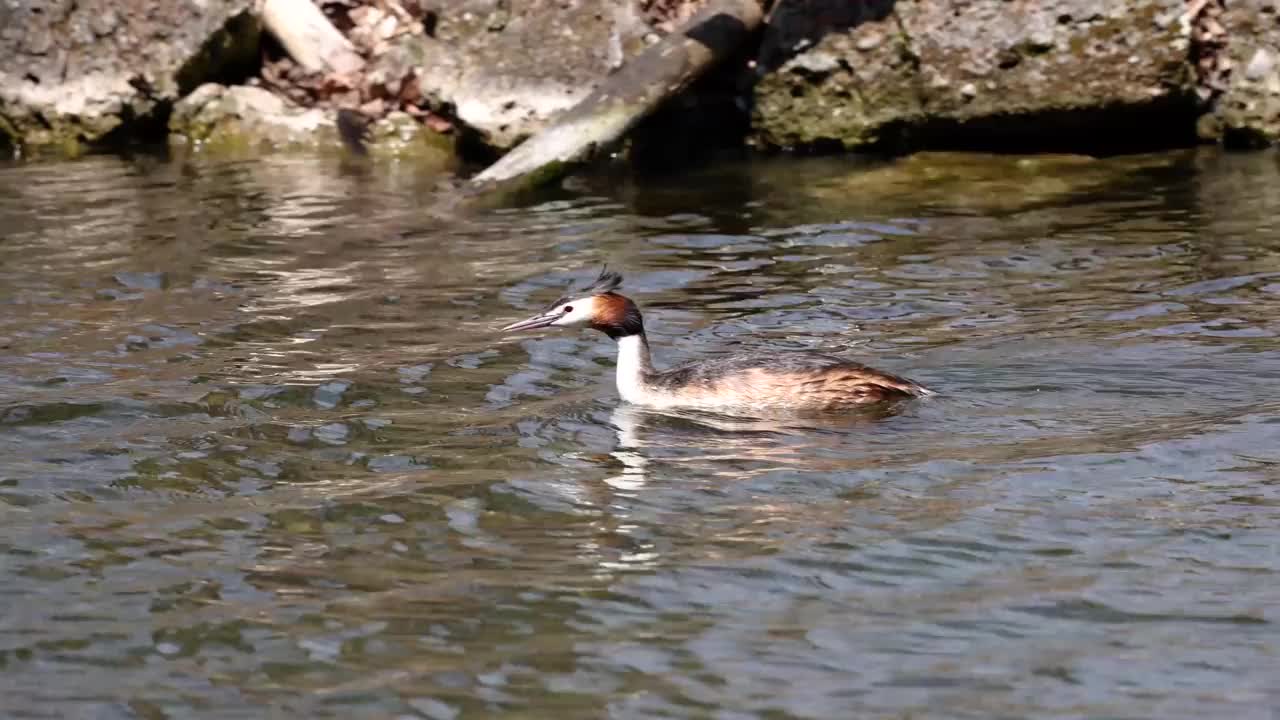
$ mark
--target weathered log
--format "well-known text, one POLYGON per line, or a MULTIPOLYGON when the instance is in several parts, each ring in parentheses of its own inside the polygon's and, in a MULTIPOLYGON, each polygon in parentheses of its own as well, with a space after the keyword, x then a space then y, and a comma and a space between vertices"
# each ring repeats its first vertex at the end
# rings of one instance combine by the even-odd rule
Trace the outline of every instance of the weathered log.
POLYGON ((527 189, 554 181, 612 146, 667 99, 675 95, 716 64, 737 50, 761 23, 763 11, 758 0, 712 0, 682 27, 630 59, 578 104, 565 111, 546 128, 525 141, 471 180, 472 189, 513 191, 527 189))
POLYGON ((312 0, 262 0, 259 13, 263 26, 279 41, 291 58, 307 70, 320 72, 351 73, 363 67, 364 61, 344 35, 330 23, 323 13, 312 0))

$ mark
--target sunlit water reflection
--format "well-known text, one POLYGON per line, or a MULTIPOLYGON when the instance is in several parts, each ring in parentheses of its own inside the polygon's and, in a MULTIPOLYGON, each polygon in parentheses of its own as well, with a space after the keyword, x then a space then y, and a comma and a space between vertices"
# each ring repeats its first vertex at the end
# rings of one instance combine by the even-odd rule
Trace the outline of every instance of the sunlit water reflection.
POLYGON ((246 163, 106 159, 0 168, 0 594, 0 711, 11 718, 384 717, 1268 717, 1279 706, 1280 518, 1280 319, 1280 175, 1273 157, 1188 154, 1099 161, 926 157, 878 167, 842 160, 763 160, 650 181, 588 178, 540 205, 438 217, 424 211, 436 179, 393 164, 357 172, 326 159, 268 158, 246 163), (749 347, 822 349, 915 377, 941 394, 891 411, 838 418, 747 419, 620 408, 613 394, 611 343, 586 332, 503 338, 493 328, 538 308, 606 261, 625 272, 663 364, 749 347))

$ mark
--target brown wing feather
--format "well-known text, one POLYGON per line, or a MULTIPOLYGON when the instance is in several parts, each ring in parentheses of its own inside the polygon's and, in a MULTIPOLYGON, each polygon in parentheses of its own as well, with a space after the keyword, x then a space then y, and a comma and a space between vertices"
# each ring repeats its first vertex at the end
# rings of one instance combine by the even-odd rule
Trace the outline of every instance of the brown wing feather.
POLYGON ((807 353, 737 356, 694 363, 652 377, 656 385, 677 394, 690 403, 712 406, 737 406, 757 408, 833 410, 928 395, 927 389, 907 379, 836 357, 807 353))
POLYGON ((795 372, 777 372, 766 369, 752 369, 742 373, 724 377, 705 385, 686 387, 687 396, 702 403, 759 407, 832 410, 913 397, 924 394, 923 388, 909 381, 868 368, 851 367, 845 368, 795 372))
POLYGON ((799 382, 798 392, 808 398, 811 403, 829 409, 836 409, 848 406, 882 402, 913 397, 920 394, 920 387, 907 380, 869 368, 859 367, 835 369, 817 372, 806 378, 796 378, 799 382))

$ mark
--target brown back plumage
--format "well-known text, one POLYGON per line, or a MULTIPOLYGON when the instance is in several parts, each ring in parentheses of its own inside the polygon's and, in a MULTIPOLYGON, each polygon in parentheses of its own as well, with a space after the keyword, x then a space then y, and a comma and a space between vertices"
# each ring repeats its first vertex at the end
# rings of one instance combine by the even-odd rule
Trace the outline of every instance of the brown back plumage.
POLYGON ((833 410, 927 395, 929 391, 912 381, 837 357, 812 353, 781 353, 774 355, 743 355, 692 363, 663 373, 655 373, 651 379, 654 384, 701 405, 736 405, 763 408, 833 410))

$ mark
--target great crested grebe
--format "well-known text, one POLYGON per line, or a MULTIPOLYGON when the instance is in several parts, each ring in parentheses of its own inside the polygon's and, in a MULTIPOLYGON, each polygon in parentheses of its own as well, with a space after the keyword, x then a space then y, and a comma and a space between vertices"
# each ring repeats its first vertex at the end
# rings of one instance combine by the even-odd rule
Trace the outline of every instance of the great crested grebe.
POLYGON ((745 410, 808 410, 833 411, 871 404, 931 395, 932 391, 910 380, 834 356, 804 351, 740 354, 688 363, 666 371, 656 371, 652 365, 641 313, 634 301, 615 292, 623 280, 619 274, 604 269, 595 281, 573 297, 561 297, 543 312, 500 329, 505 332, 552 327, 588 327, 603 332, 618 343, 616 378, 618 391, 623 400, 640 406, 724 411, 745 410))

